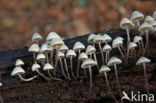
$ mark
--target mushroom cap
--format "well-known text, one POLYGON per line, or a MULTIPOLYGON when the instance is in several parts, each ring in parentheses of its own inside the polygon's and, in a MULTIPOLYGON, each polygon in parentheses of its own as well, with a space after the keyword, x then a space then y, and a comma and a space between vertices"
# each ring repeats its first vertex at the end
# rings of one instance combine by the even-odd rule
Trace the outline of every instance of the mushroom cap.
POLYGON ((97 34, 93 40, 94 43, 97 44, 100 42, 100 43, 104 43, 105 41, 103 36, 99 34, 98 35, 97 34))
POLYGON ((120 64, 122 63, 121 59, 120 59, 116 57, 111 57, 108 62, 107 65, 110 66, 111 66, 115 65, 120 64))
POLYGON ((75 51, 71 50, 68 50, 66 54, 66 57, 69 58, 72 56, 72 57, 76 57, 76 55, 75 51))
POLYGON ((130 42, 128 46, 128 50, 132 49, 133 48, 137 47, 137 44, 133 42, 130 42))
POLYGON ((46 43, 45 43, 41 45, 40 52, 42 53, 49 52, 53 51, 48 47, 50 46, 46 43))
POLYGON ((146 22, 145 22, 142 24, 141 25, 138 30, 138 31, 142 33, 146 32, 146 30, 151 31, 153 27, 152 26, 152 25, 146 22))
POLYGON ((80 50, 84 50, 85 48, 84 44, 83 44, 80 42, 76 42, 73 47, 73 49, 76 53, 77 52, 80 50))
POLYGON ((29 48, 28 50, 29 52, 38 53, 40 50, 40 48, 38 44, 32 44, 29 48))
POLYGON ((108 34, 104 34, 103 37, 105 42, 109 42, 113 40, 112 39, 108 34))
POLYGON ((118 48, 116 47, 123 45, 123 41, 118 39, 114 39, 112 43, 112 47, 114 48, 118 48))
POLYGON ((92 67, 98 64, 92 59, 88 58, 84 60, 81 66, 81 68, 87 68, 92 67))
POLYGON ((145 63, 150 63, 151 61, 151 60, 145 57, 140 57, 137 62, 136 65, 139 65, 145 63))
POLYGON ((34 33, 32 37, 32 42, 36 42, 42 40, 42 36, 38 33, 34 33))
POLYGON ((154 27, 152 28, 156 27, 156 20, 155 20, 150 24, 154 27))
POLYGON ((58 54, 58 58, 64 58, 65 56, 63 52, 59 51, 58 54))
POLYGON ((65 44, 61 46, 60 45, 59 51, 64 52, 65 52, 69 50, 69 49, 65 44))
POLYGON ((99 71, 99 73, 109 72, 111 70, 108 66, 104 65, 102 65, 99 71))
POLYGON ((83 52, 79 55, 78 60, 82 60, 83 61, 88 58, 88 55, 85 53, 83 52))
POLYGON ((94 34, 90 34, 88 37, 88 43, 93 43, 93 41, 96 35, 94 34))
POLYGON ((134 43, 138 43, 140 41, 144 39, 140 36, 135 36, 133 40, 134 43))
POLYGON ((20 66, 24 65, 24 64, 23 60, 19 59, 17 59, 15 65, 16 66, 20 66))
POLYGON ((96 52, 96 48, 91 45, 88 45, 86 49, 86 53, 87 55, 92 54, 96 52))
POLYGON ((21 67, 15 67, 11 73, 11 76, 15 76, 19 74, 24 74, 25 72, 23 68, 21 67))
POLYGON ((115 39, 119 40, 124 41, 124 38, 119 36, 118 36, 113 40, 117 40, 115 39))
POLYGON ((110 45, 108 44, 106 44, 103 48, 103 52, 111 51, 112 49, 110 45))
POLYGON ((154 20, 154 18, 153 17, 148 15, 148 16, 145 17, 144 22, 147 22, 151 24, 154 20))
POLYGON ((49 70, 53 70, 54 69, 52 65, 50 63, 46 63, 43 68, 44 71, 49 70))
POLYGON ((144 16, 143 13, 140 12, 136 10, 137 11, 133 11, 131 16, 131 20, 134 21, 136 21, 138 19, 139 20, 143 20, 144 16))
POLYGON ((41 53, 39 53, 36 58, 36 60, 46 59, 44 58, 46 58, 45 54, 41 53))
POLYGON ((156 9, 153 13, 153 17, 156 21, 156 9))
POLYGON ((47 37, 46 40, 47 41, 51 41, 51 40, 56 38, 61 39, 61 37, 55 32, 50 32, 47 37))
POLYGON ((51 40, 50 45, 51 46, 56 49, 58 47, 60 47, 65 44, 64 43, 62 40, 63 39, 58 38, 55 38, 51 40))
POLYGON ((31 68, 32 70, 33 71, 37 71, 35 70, 40 69, 40 65, 36 63, 34 64, 33 64, 31 68))
POLYGON ((123 18, 120 22, 120 28, 125 29, 126 29, 126 25, 127 26, 129 30, 133 28, 134 28, 134 24, 127 18, 123 18))
POLYGON ((0 81, 0 87, 4 86, 3 85, 0 81))

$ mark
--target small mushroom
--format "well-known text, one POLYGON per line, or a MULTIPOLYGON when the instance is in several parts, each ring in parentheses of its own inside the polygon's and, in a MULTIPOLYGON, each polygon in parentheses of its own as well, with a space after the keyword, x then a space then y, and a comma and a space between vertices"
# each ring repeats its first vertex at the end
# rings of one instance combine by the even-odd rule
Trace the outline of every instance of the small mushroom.
POLYGON ((133 11, 131 16, 131 20, 134 22, 137 22, 138 28, 140 25, 140 21, 144 19, 144 15, 140 12, 136 10, 137 11, 133 11))
POLYGON ((90 34, 88 37, 88 41, 87 39, 88 43, 94 44, 93 45, 94 48, 95 46, 95 45, 93 41, 96 36, 95 34, 90 34))
POLYGON ((151 16, 146 16, 144 20, 144 22, 146 22, 150 24, 151 24, 155 21, 153 17, 151 16))
POLYGON ((40 42, 42 40, 42 36, 38 33, 34 33, 32 37, 32 42, 37 43, 35 44, 39 44, 39 40, 40 42))
POLYGON ((41 45, 40 51, 41 53, 45 53, 46 57, 46 62, 49 63, 49 58, 48 53, 52 51, 51 50, 48 45, 49 44, 45 43, 41 45))
POLYGON ((70 59, 70 67, 73 79, 74 77, 75 79, 75 76, 73 70, 73 62, 72 60, 75 56, 76 58, 76 53, 72 50, 68 50, 66 54, 66 57, 70 59))
POLYGON ((21 75, 26 73, 25 72, 23 68, 21 67, 15 67, 11 73, 11 76, 17 76, 18 74, 18 76, 22 81, 26 81, 27 82, 31 81, 36 78, 39 76, 37 75, 30 78, 26 79, 21 75))
POLYGON ((139 49, 138 56, 141 55, 141 52, 144 52, 144 48, 143 39, 141 36, 135 36, 133 40, 134 43, 138 43, 139 49))
POLYGON ((111 41, 112 41, 112 39, 108 34, 104 34, 103 37, 106 44, 111 41))
POLYGON ((142 63, 144 71, 145 82, 147 90, 148 95, 149 97, 149 87, 147 75, 146 70, 146 63, 150 63, 151 61, 151 60, 145 57, 140 57, 137 62, 136 65, 141 65, 142 63))
POLYGON ((104 73, 105 78, 108 89, 111 93, 111 95, 115 102, 118 103, 118 102, 113 94, 113 92, 111 88, 110 87, 107 75, 107 72, 111 71, 111 70, 108 66, 104 65, 102 65, 99 71, 99 73, 104 73))
POLYGON ((47 37, 46 40, 46 42, 50 42, 52 40, 58 38, 56 39, 61 39, 61 37, 55 32, 50 32, 47 37))
POLYGON ((63 45, 59 48, 59 52, 60 51, 64 53, 70 49, 65 45, 63 45))
POLYGON ((82 64, 81 67, 82 68, 86 69, 87 67, 89 69, 90 81, 90 90, 92 93, 92 88, 93 84, 92 79, 92 67, 98 64, 93 60, 89 58, 87 59, 85 59, 82 64))
POLYGON ((117 66, 115 66, 122 63, 122 62, 119 58, 115 57, 111 57, 107 64, 109 66, 114 66, 115 74, 118 88, 120 92, 120 96, 122 97, 121 91, 120 84, 118 76, 117 66))
POLYGON ((105 42, 105 41, 102 35, 98 34, 99 35, 96 35, 93 41, 94 41, 94 43, 99 45, 99 47, 102 59, 102 64, 104 64, 104 57, 101 44, 105 42))
POLYGON ((129 31, 134 28, 134 24, 127 18, 123 18, 120 23, 120 28, 124 29, 125 31, 126 29, 127 35, 127 46, 130 42, 130 36, 129 31))
POLYGON ((46 58, 45 54, 41 53, 39 53, 36 58, 36 60, 41 62, 42 66, 43 65, 45 64, 45 60, 46 58))
POLYGON ((33 72, 35 71, 42 77, 46 80, 48 81, 52 80, 50 78, 46 76, 42 73, 39 71, 40 67, 40 65, 36 63, 35 62, 32 66, 32 68, 31 68, 33 72))
POLYGON ((130 42, 128 46, 128 48, 127 59, 129 56, 129 52, 132 51, 132 56, 133 54, 135 58, 136 56, 135 46, 136 48, 137 46, 137 44, 133 42, 130 42), (134 51, 134 55, 133 53, 134 51))
MULTIPOLYGON (((117 38, 116 36, 114 40, 117 40, 115 39, 120 40, 124 42, 124 38, 120 36, 117 36, 117 38)), ((121 47, 121 48, 124 52, 125 54, 125 50, 122 44, 121 47)))
POLYGON ((106 59, 105 58, 107 64, 107 62, 108 62, 110 54, 110 52, 112 49, 110 45, 108 44, 106 44, 103 48, 103 52, 105 52, 106 57, 105 55, 106 59))
POLYGON ((80 42, 76 42, 73 47, 73 49, 74 51, 79 53, 80 56, 81 51, 85 49, 85 46, 80 42))
POLYGON ((24 63, 21 59, 17 59, 15 65, 17 67, 22 67, 20 66, 24 65, 24 63))
POLYGON ((156 9, 153 13, 153 17, 156 21, 156 9))
POLYGON ((33 53, 34 64, 35 62, 36 64, 36 52, 37 54, 40 50, 40 48, 38 44, 33 44, 29 47, 28 51, 33 53))

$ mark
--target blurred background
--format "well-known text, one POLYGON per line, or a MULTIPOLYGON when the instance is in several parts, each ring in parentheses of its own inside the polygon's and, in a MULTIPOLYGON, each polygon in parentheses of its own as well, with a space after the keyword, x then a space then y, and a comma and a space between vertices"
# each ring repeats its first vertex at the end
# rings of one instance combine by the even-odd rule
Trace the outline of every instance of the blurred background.
POLYGON ((103 31, 107 29, 114 28, 118 28, 121 18, 126 17, 130 17, 131 12, 135 10, 139 10, 146 15, 151 15, 156 8, 156 0, 0 0, 0 50, 3 50, 19 48, 31 45, 31 37, 35 31, 36 32, 40 33, 43 37, 45 39, 49 32, 54 31, 61 35, 61 36, 65 38, 69 38, 93 32, 99 31, 103 31))

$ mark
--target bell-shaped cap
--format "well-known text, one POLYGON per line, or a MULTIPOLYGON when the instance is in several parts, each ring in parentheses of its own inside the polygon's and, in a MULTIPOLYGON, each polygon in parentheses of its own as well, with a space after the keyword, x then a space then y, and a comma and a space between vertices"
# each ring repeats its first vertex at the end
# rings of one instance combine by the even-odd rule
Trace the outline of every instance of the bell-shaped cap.
POLYGON ((111 51, 112 49, 110 45, 108 44, 106 44, 103 48, 103 52, 111 51))
POLYGON ((35 70, 40 69, 40 65, 36 63, 34 64, 33 64, 31 68, 32 70, 33 71, 37 71, 35 70))
POLYGON ((55 38, 61 39, 61 37, 55 32, 50 32, 47 37, 46 40, 47 41, 51 41, 53 39, 57 39, 55 38))
POLYGON ((87 55, 92 54, 96 52, 96 48, 91 45, 88 45, 86 49, 86 53, 87 55))
POLYGON ((135 36, 133 40, 134 43, 138 43, 140 41, 144 39, 140 36, 135 36))
POLYGON ((153 13, 153 17, 156 21, 156 9, 153 13))
POLYGON ((136 65, 139 65, 145 63, 150 63, 151 61, 151 60, 145 57, 140 57, 137 62, 136 65))
POLYGON ((59 51, 58 54, 58 58, 64 58, 65 56, 63 52, 59 51))
POLYGON ((102 65, 99 71, 99 73, 102 73, 111 71, 111 70, 108 66, 104 65, 102 65))
POLYGON ((20 66, 24 65, 24 64, 23 60, 19 59, 17 59, 15 65, 16 66, 20 66))
POLYGON ((69 49, 65 44, 61 46, 60 45, 59 51, 64 52, 65 52, 69 50, 69 49))
POLYGON ((23 68, 21 67, 15 67, 11 73, 11 76, 15 76, 19 74, 24 74, 25 72, 23 68))
POLYGON ((68 50, 66 54, 66 57, 69 58, 72 56, 72 57, 76 57, 76 55, 75 51, 71 50, 68 50))
POLYGON ((127 18, 123 18, 120 23, 120 28, 121 28, 125 30, 126 29, 126 25, 127 26, 129 30, 134 28, 134 24, 131 22, 132 21, 127 18))
POLYGON ((36 58, 36 60, 41 60, 46 58, 45 54, 41 53, 39 53, 36 58))
POLYGON ((90 34, 88 37, 88 43, 93 43, 93 41, 96 35, 94 34, 90 34))
POLYGON ((96 35, 93 41, 95 44, 102 43, 106 42, 105 41, 102 35, 98 34, 99 35, 96 35))
POLYGON ((128 50, 132 49, 138 46, 137 45, 137 44, 133 42, 130 42, 128 46, 128 50))
POLYGON ((121 64, 122 62, 122 60, 116 57, 111 57, 108 62, 107 65, 109 66, 118 65, 116 64, 121 64))
POLYGON ((124 41, 124 38, 120 36, 118 36, 113 40, 119 40, 124 41))
POLYGON ((83 61, 88 58, 88 55, 85 53, 83 52, 79 55, 78 60, 79 60, 83 61))
POLYGON ((146 32, 146 30, 151 31, 153 29, 152 25, 146 22, 145 22, 142 24, 141 25, 138 30, 141 34, 142 33, 146 32))
POLYGON ((34 53, 38 53, 40 50, 40 48, 38 44, 33 44, 29 47, 28 51, 34 53))
POLYGON ((144 16, 143 13, 140 12, 136 10, 137 11, 133 11, 131 16, 131 20, 134 21, 140 20, 138 21, 143 20, 144 16))
POLYGON ((46 43, 45 43, 41 45, 40 52, 43 53, 53 51, 48 47, 50 46, 46 43))
POLYGON ((42 40, 42 36, 38 33, 34 33, 32 37, 32 42, 38 42, 38 41, 42 40))
POLYGON ((64 46, 64 42, 61 40, 63 39, 57 38, 53 39, 52 40, 50 43, 50 47, 51 46, 56 49, 56 48, 60 48, 63 44, 64 46))
POLYGON ((155 21, 153 17, 148 15, 148 16, 145 17, 144 22, 146 22, 150 24, 154 21, 155 21))
POLYGON ((85 59, 82 64, 81 67, 82 68, 87 68, 92 67, 98 64, 92 59, 88 58, 89 59, 85 59))
POLYGON ((81 42, 76 42, 73 47, 73 49, 76 53, 77 52, 80 50, 80 51, 85 49, 84 43, 83 45, 81 42))
POLYGON ((49 70, 53 70, 54 69, 52 65, 50 63, 46 63, 43 68, 44 71, 49 70))
POLYGON ((104 34, 103 37, 105 42, 109 42, 113 40, 112 39, 108 34, 104 34))
POLYGON ((123 41, 122 41, 118 39, 114 39, 112 43, 112 47, 115 48, 119 47, 119 46, 123 45, 123 41))

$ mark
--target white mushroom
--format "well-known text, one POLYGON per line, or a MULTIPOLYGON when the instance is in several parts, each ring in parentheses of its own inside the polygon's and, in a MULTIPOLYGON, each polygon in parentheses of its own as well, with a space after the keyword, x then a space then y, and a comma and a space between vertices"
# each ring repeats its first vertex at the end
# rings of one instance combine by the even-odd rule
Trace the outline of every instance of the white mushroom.
POLYGON ((140 12, 136 10, 137 11, 133 11, 131 16, 131 20, 134 22, 137 22, 138 28, 140 25, 140 21, 144 19, 144 15, 140 12))
POLYGON ((112 41, 112 39, 108 34, 104 34, 103 37, 106 44, 111 41, 112 41))
POLYGON ((108 44, 106 44, 103 48, 103 52, 107 53, 106 54, 106 57, 105 55, 106 59, 105 59, 107 64, 108 61, 109 59, 110 52, 112 49, 110 45, 108 44))
POLYGON ((43 65, 45 64, 45 60, 46 58, 45 54, 41 53, 39 53, 36 58, 36 60, 41 62, 42 66, 43 65))
POLYGON ((42 36, 38 33, 34 33, 32 37, 32 42, 37 43, 38 44, 41 39, 42 41, 42 36))
POLYGON ((134 55, 135 58, 136 56, 135 46, 136 48, 137 46, 137 44, 133 42, 130 42, 128 46, 128 48, 127 59, 129 57, 129 53, 131 50, 132 54, 133 55, 134 55), (133 53, 134 53, 135 54, 133 54, 133 53))
POLYGON ((135 36, 133 40, 134 43, 138 43, 139 49, 138 56, 141 55, 141 51, 144 52, 144 48, 143 39, 141 36, 135 36))
POLYGON ((23 64, 24 66, 24 64, 23 60, 19 59, 17 59, 15 64, 16 68, 17 66, 21 67, 23 64))
POLYGON ((49 47, 47 43, 45 43, 41 45, 40 51, 41 53, 45 53, 46 57, 46 62, 49 63, 49 58, 48 53, 52 51, 49 47))
POLYGON ((145 17, 144 22, 146 22, 150 24, 151 24, 155 21, 154 18, 148 15, 148 16, 145 17))
POLYGON ((47 37, 46 40, 47 41, 51 42, 50 41, 52 40, 58 38, 56 39, 61 39, 61 37, 55 32, 50 32, 47 37))
POLYGON ((94 48, 95 46, 95 45, 93 41, 96 36, 95 34, 90 34, 88 37, 88 41, 87 39, 88 43, 92 43, 94 48))

